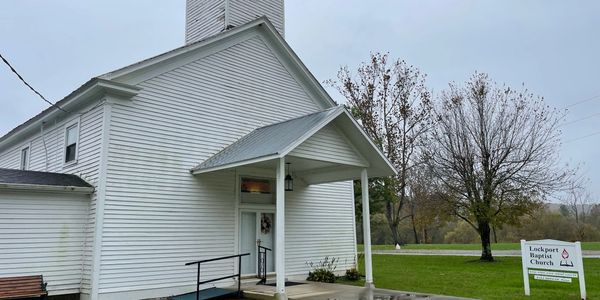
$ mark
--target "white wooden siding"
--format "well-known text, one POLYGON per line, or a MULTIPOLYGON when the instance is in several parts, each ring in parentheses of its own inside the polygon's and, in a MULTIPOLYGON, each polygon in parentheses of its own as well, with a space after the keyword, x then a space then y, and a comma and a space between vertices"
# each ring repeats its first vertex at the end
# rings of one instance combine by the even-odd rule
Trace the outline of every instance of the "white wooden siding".
POLYGON ((326 257, 339 259, 336 270, 342 272, 354 266, 355 258, 355 240, 353 190, 352 181, 306 186, 296 185, 294 191, 286 193, 285 229, 286 233, 286 275, 307 274, 310 269, 306 263, 311 262, 317 263, 326 257))
MULTIPOLYGON (((78 111, 74 111, 70 116, 49 123, 53 125, 45 125, 43 139, 41 132, 14 144, 0 153, 0 168, 19 168, 21 144, 31 143, 29 170, 76 174, 94 186, 97 184, 99 167, 103 113, 102 105, 93 104, 78 111), (78 150, 78 163, 63 167, 64 155, 65 124, 77 118, 81 119, 80 124, 78 150)), ((96 195, 94 194, 88 202, 90 206, 83 255, 83 264, 80 269, 81 292, 90 293, 91 266, 96 195)))
POLYGON ((203 39, 210 36, 217 34, 225 29, 225 0, 188 0, 186 4, 186 45, 203 39))
POLYGON ((190 44, 222 32, 229 26, 240 26, 252 21, 260 17, 265 16, 271 21, 279 33, 284 36, 284 0, 255 0, 251 1, 245 0, 187 0, 186 5, 186 44, 190 44))
POLYGON ((281 35, 284 36, 284 0, 257 0, 253 1, 243 0, 228 0, 228 24, 235 26, 239 26, 263 16, 265 16, 272 22, 274 26, 281 35))
MULTIPOLYGON (((195 177, 188 172, 191 168, 257 127, 318 111, 319 107, 289 74, 258 35, 232 47, 150 79, 138 85, 143 89, 132 101, 117 104, 112 108, 106 197, 100 278, 100 294, 110 294, 111 299, 119 299, 118 292, 162 288, 192 287, 195 279, 195 268, 183 266, 187 261, 233 254, 235 250, 236 186, 235 173, 225 172, 195 177)), ((233 274, 233 262, 223 262, 208 266, 203 274, 209 277, 233 274)), ((349 253, 354 250, 352 234, 348 239, 349 253)), ((350 208, 348 218, 352 219, 352 212, 350 208)), ((335 198, 336 191, 328 196, 335 198)))
POLYGON ((329 124, 320 130, 289 153, 289 155, 305 158, 324 161, 328 162, 332 162, 357 166, 366 166, 367 163, 354 148, 339 130, 333 124, 329 124))
POLYGON ((89 196, 63 193, 12 192, 2 191, 0 195, 0 277, 8 276, 43 275, 50 295, 76 293, 80 291, 83 248, 85 237, 85 227, 88 221, 89 201, 89 196))

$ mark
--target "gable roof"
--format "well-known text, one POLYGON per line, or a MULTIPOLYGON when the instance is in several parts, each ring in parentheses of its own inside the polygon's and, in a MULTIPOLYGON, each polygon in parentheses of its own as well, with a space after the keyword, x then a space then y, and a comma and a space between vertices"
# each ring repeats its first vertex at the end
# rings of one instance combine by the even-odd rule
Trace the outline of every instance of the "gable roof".
POLYGON ((265 15, 241 26, 231 28, 220 33, 147 59, 102 75, 99 78, 132 84, 136 82, 128 82, 131 78, 158 65, 164 65, 169 68, 173 69, 180 65, 173 62, 179 59, 183 60, 188 57, 192 57, 194 53, 204 51, 209 54, 219 50, 217 44, 231 40, 235 40, 236 38, 254 30, 260 34, 282 62, 298 74, 297 78, 306 86, 310 89, 314 99, 321 103, 323 109, 334 107, 337 105, 314 76, 303 63, 265 15))
POLYGON ((227 166, 258 159, 268 159, 277 157, 281 154, 286 153, 286 149, 300 139, 308 132, 320 125, 333 115, 338 115, 342 107, 337 107, 323 111, 259 128, 254 130, 240 139, 208 159, 193 169, 194 171, 207 170, 227 166))
POLYGON ((362 150, 368 151, 368 160, 372 163, 370 167, 376 171, 371 173, 377 177, 394 175, 398 173, 390 162, 343 106, 339 106, 330 109, 296 118, 256 129, 249 133, 192 169, 192 174, 198 174, 221 170, 284 157, 301 144, 327 125, 340 118, 344 121, 344 130, 348 132, 354 131, 353 140, 363 144, 362 150))
POLYGON ((59 173, 44 172, 12 169, 0 168, 0 188, 22 188, 35 186, 40 189, 69 190, 89 191, 87 192, 92 192, 94 187, 76 175, 59 173))
POLYGON ((192 54, 197 51, 209 51, 221 42, 233 39, 255 29, 270 44, 289 67, 297 72, 299 80, 308 87, 313 98, 320 102, 324 109, 336 106, 334 101, 274 27, 272 23, 265 17, 261 17, 244 25, 226 30, 221 33, 196 42, 172 50, 93 78, 52 106, 13 129, 0 138, 0 148, 16 138, 21 134, 29 132, 37 125, 47 119, 57 115, 67 114, 56 107, 64 108, 77 105, 84 100, 88 100, 101 92, 106 93, 113 93, 120 96, 133 97, 140 89, 126 80, 132 76, 160 64, 167 65, 192 54))
POLYGON ((133 86, 103 79, 95 77, 91 79, 56 103, 23 123, 14 128, 0 138, 0 149, 6 143, 12 140, 22 133, 26 133, 28 129, 35 125, 35 131, 39 131, 37 125, 42 123, 46 118, 50 118, 54 116, 67 114, 71 108, 79 106, 80 102, 91 99, 100 95, 109 94, 121 97, 130 97, 136 94, 141 89, 133 86), (60 110, 59 107, 67 111, 60 110))

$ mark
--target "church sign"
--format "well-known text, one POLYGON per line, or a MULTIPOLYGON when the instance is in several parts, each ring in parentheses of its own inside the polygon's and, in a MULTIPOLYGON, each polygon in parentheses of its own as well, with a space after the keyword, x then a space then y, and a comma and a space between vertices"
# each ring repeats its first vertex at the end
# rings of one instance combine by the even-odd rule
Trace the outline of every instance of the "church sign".
POLYGON ((573 281, 573 278, 579 278, 579 282, 581 294, 581 299, 586 299, 586 293, 580 241, 573 243, 555 240, 541 240, 529 241, 521 240, 522 263, 525 292, 526 295, 530 295, 529 275, 533 275, 534 280, 541 280, 570 283, 573 281))

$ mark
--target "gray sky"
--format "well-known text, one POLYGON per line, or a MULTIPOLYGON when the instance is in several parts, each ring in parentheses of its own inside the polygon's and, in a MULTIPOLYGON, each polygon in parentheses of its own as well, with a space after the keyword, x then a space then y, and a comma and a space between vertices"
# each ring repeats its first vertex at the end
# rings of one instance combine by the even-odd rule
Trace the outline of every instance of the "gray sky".
MULTIPOLYGON (((487 72, 495 81, 517 87, 523 83, 531 91, 545 97, 549 104, 561 108, 569 106, 568 122, 596 115, 563 127, 563 161, 583 165, 583 169, 592 180, 594 195, 600 195, 600 149, 600 66, 600 1, 550 1, 546 0, 478 1, 412 1, 286 0, 286 39, 307 66, 320 81, 335 77, 340 66, 347 65, 353 67, 367 59, 370 51, 388 51, 394 57, 400 57, 428 74, 428 85, 436 93, 444 89, 450 81, 463 82, 475 71, 487 72)), ((0 12, 0 51, 27 80, 44 95, 53 101, 59 100, 90 78, 182 45, 184 41, 185 0, 139 0, 65 1, 3 0, 0 12)), ((48 106, 28 90, 4 65, 0 65, 0 136, 48 106)), ((340 97, 332 90, 331 95, 339 101, 340 97)))

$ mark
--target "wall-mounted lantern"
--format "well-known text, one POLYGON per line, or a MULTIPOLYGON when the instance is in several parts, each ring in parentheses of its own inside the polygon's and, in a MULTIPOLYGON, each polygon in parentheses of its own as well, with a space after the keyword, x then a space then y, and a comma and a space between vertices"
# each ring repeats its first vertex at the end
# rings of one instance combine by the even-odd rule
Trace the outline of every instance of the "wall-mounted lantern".
POLYGON ((290 174, 289 167, 290 163, 286 163, 287 167, 287 174, 285 177, 285 191, 293 191, 293 179, 291 175, 290 174))

